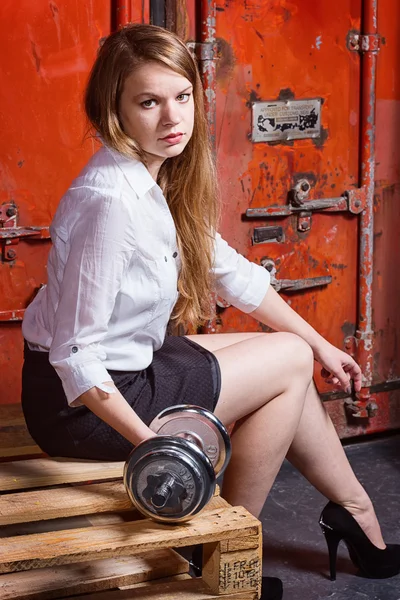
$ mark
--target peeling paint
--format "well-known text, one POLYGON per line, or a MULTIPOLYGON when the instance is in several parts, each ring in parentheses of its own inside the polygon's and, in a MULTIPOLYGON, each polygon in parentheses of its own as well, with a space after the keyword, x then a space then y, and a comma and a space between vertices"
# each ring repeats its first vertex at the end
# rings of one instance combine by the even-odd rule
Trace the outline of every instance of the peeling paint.
POLYGON ((54 1, 49 1, 49 5, 56 28, 57 32, 57 36, 59 44, 61 44, 61 33, 60 18, 59 9, 58 7, 54 1))
POLYGON ((31 42, 31 49, 32 55, 34 59, 36 70, 39 74, 40 70, 41 60, 35 43, 32 40, 31 42))
POLYGON ((319 138, 312 138, 312 143, 318 148, 322 148, 324 145, 329 136, 329 131, 321 125, 321 134, 319 138))

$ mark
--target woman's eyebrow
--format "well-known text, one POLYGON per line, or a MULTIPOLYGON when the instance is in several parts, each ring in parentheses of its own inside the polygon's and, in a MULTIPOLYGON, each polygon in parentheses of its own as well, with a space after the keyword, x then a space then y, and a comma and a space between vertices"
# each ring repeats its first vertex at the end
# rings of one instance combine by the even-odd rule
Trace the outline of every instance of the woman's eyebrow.
MULTIPOLYGON (((159 96, 158 94, 150 91, 142 92, 141 93, 134 96, 134 98, 140 98, 141 96, 145 96, 153 98, 158 98, 159 96)), ((178 95, 180 95, 192 89, 193 86, 191 85, 187 87, 182 91, 177 94, 178 95)))

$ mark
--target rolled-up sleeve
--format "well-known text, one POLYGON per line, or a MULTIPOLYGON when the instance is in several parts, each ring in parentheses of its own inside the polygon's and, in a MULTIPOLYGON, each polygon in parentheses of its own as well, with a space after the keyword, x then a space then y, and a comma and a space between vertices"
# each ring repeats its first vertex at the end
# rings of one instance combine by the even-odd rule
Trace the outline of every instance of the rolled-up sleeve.
POLYGON ((246 259, 227 244, 217 232, 215 239, 215 243, 214 266, 213 270, 215 277, 217 294, 234 306, 246 313, 250 313, 259 307, 266 293, 270 283, 270 275, 268 271, 259 265, 246 259))
MULTIPOLYGON (((72 228, 65 236, 65 251, 63 264, 53 264, 54 271, 58 271, 59 288, 59 302, 54 318, 54 333, 50 348, 49 359, 61 379, 68 403, 73 406, 79 405, 78 396, 95 386, 109 392, 113 391, 102 383, 112 380, 103 363, 107 355, 100 344, 106 335, 118 292, 120 291, 124 272, 128 267, 134 252, 133 246, 127 235, 127 218, 124 208, 117 198, 94 193, 89 200, 85 199, 76 207, 80 214, 72 228)), ((58 227, 57 235, 62 235, 58 227)))

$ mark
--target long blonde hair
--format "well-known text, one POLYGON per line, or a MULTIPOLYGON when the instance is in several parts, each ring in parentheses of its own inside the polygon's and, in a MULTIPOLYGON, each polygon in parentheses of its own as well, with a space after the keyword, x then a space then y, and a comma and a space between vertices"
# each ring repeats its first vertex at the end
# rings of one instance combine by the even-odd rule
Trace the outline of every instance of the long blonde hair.
POLYGON ((211 271, 213 260, 213 235, 216 230, 219 216, 219 206, 216 179, 204 108, 203 89, 195 60, 183 42, 174 34, 160 27, 149 25, 130 25, 109 36, 101 48, 90 75, 85 94, 85 108, 88 119, 107 145, 127 156, 139 159, 146 165, 145 154, 136 142, 124 133, 118 114, 119 103, 126 78, 137 68, 147 63, 156 62, 168 67, 189 80, 193 87, 194 109, 194 130, 190 140, 181 154, 164 162, 159 172, 158 182, 164 193, 175 223, 182 265, 178 281, 179 299, 175 307, 173 317, 177 323, 189 323, 197 327, 212 315, 211 296, 212 286, 211 271))

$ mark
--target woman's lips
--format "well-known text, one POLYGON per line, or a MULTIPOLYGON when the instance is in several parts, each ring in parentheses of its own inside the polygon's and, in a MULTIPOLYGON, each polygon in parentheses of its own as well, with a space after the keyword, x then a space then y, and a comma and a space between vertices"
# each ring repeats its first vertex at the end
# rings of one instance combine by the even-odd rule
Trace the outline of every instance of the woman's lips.
POLYGON ((179 144, 182 139, 184 134, 182 133, 178 133, 174 134, 171 134, 163 138, 161 138, 161 141, 163 141, 169 144, 170 145, 179 144))

